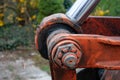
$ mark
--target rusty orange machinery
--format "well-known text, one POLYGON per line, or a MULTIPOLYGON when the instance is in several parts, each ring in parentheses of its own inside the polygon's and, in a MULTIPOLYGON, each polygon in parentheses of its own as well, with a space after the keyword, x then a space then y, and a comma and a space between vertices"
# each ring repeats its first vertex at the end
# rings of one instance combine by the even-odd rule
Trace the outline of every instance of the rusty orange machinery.
MULTIPOLYGON (((72 23, 65 15, 60 13, 61 14, 56 14, 45 18, 42 22, 37 30, 37 33, 35 39, 36 46, 39 51, 44 58, 49 59, 50 63, 51 71, 53 80, 76 80, 76 73, 75 69, 78 68, 101 68, 106 69, 119 70, 120 68, 120 22, 120 18, 110 17, 90 17, 81 25, 80 26, 82 27, 75 27, 79 25, 77 25, 72 23)), ((108 79, 111 80, 113 79, 108 79)))
MULTIPOLYGON (((43 19, 43 20, 37 29, 35 40, 36 47, 44 58, 49 60, 50 64, 52 79, 53 80, 120 80, 119 74, 115 75, 116 71, 115 72, 108 71, 111 70, 119 70, 120 68, 120 18, 118 17, 87 17, 99 2, 101 0, 76 0, 76 1, 71 8, 66 14, 58 13, 59 14, 54 14, 43 19), (78 69, 76 73, 76 70, 78 68, 79 68, 79 72, 78 69)), ((116 72, 119 73, 119 72, 120 71, 116 72)))

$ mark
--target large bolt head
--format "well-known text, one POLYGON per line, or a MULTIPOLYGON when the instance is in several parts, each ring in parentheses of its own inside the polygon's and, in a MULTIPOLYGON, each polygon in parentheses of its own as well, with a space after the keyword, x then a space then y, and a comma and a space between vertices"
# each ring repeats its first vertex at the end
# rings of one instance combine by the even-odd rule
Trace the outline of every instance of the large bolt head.
POLYGON ((64 44, 66 45, 62 45, 58 47, 55 55, 53 59, 60 67, 67 68, 71 68, 71 69, 75 68, 80 61, 80 59, 82 55, 81 51, 79 47, 73 44, 64 44))
POLYGON ((75 67, 77 63, 77 56, 73 53, 68 53, 64 55, 62 59, 62 63, 66 66, 70 68, 75 68, 75 67))

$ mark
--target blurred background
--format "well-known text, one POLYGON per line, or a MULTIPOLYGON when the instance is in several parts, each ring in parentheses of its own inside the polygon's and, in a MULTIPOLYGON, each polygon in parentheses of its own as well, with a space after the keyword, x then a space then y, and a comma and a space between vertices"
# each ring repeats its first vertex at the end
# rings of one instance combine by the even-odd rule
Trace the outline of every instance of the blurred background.
MULTIPOLYGON (((9 50, 17 48, 19 46, 29 46, 34 45, 34 36, 36 28, 40 23, 41 20, 46 16, 48 16, 54 13, 64 13, 68 10, 75 0, 0 0, 0 50, 9 50)), ((120 14, 120 4, 119 6, 120 0, 114 0, 116 1, 110 0, 101 0, 100 4, 97 7, 91 15, 102 16, 119 16, 120 14)))
MULTIPOLYGON (((48 63, 49 62, 44 62, 44 60, 42 60, 40 56, 34 56, 34 54, 32 53, 36 52, 35 50, 34 43, 34 39, 35 31, 38 26, 43 18, 46 16, 48 16, 54 13, 65 13, 71 6, 74 2, 76 0, 0 0, 0 52, 5 53, 17 53, 18 55, 19 56, 29 57, 29 55, 25 55, 25 53, 31 53, 33 60, 38 61, 40 61, 35 63, 39 66, 41 66, 42 69, 48 71, 49 73, 49 69, 46 63, 48 63), (22 54, 20 53, 24 53, 24 55, 22 54)), ((96 8, 91 15, 98 16, 120 16, 120 0, 101 0, 101 1, 97 7, 96 8)))

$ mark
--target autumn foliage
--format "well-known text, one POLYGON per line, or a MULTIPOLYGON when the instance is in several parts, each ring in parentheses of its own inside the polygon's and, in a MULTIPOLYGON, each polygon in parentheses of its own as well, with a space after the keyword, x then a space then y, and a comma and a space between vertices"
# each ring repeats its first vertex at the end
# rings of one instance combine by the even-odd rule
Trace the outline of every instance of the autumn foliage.
POLYGON ((0 4, 1 2, 0 7, 0 26, 4 26, 6 24, 11 24, 9 23, 14 24, 21 24, 19 25, 32 24, 30 23, 36 19, 36 17, 37 14, 36 13, 38 12, 38 8, 39 0, 0 0, 0 4))
MULTIPOLYGON (((75 0, 0 0, 0 50, 11 49, 13 49, 17 47, 17 46, 24 45, 32 44, 34 43, 34 39, 35 31, 38 26, 43 18, 50 15, 54 13, 65 13, 69 8, 75 0)), ((120 16, 120 0, 114 0, 116 1, 110 0, 101 0, 101 1, 97 7, 96 8, 91 15, 102 16, 120 16)))

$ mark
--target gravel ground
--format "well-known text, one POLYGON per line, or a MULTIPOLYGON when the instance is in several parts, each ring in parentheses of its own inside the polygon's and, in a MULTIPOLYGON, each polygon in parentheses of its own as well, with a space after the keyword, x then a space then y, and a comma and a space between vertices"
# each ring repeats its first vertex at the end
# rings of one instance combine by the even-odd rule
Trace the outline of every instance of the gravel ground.
POLYGON ((29 59, 30 58, 24 59, 23 57, 19 57, 14 54, 9 54, 1 52, 0 53, 0 80, 51 80, 50 74, 49 76, 48 73, 44 71, 42 71, 39 67, 35 65, 35 63, 31 58, 29 59))

